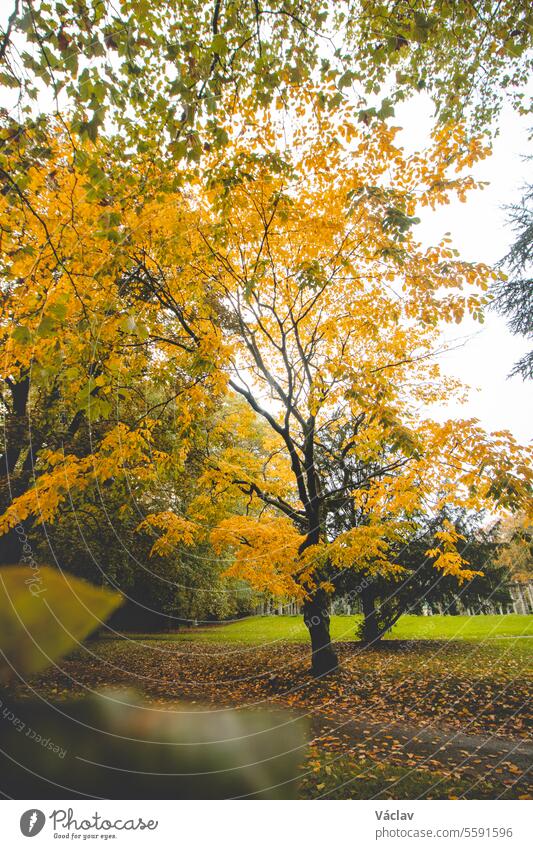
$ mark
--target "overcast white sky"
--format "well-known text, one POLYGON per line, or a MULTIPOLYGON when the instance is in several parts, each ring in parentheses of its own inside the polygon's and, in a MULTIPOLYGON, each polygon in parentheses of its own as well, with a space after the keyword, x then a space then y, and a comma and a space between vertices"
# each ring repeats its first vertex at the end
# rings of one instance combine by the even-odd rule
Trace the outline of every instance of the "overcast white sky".
MULTIPOLYGON (((528 137, 528 124, 509 109, 505 109, 500 120, 500 135, 495 141, 493 155, 473 169, 475 177, 491 183, 484 190, 471 193, 466 203, 454 202, 433 213, 427 210, 417 232, 424 242, 433 243, 449 230, 462 259, 493 264, 506 253, 514 234, 506 221, 505 205, 519 200, 523 184, 528 181, 533 183, 533 162, 525 163, 522 157, 533 149, 528 137)), ((438 417, 475 416, 490 430, 507 428, 521 441, 529 441, 533 435, 533 386, 517 377, 510 380, 507 376, 514 362, 529 349, 527 341, 511 334, 502 318, 489 313, 483 326, 470 320, 449 328, 447 339, 467 337, 465 345, 440 357, 443 370, 460 378, 474 389, 466 405, 451 404, 438 412, 438 417)), ((396 109, 396 124, 403 127, 401 139, 410 148, 421 149, 426 145, 431 125, 432 107, 427 98, 420 96, 396 109)))

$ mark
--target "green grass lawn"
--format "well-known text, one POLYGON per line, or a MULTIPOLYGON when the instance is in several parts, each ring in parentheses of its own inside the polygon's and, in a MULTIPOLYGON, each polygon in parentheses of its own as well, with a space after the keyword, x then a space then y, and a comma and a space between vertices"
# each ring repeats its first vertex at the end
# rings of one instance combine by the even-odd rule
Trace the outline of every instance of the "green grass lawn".
MULTIPOLYGON (((400 619, 386 639, 391 639, 490 640, 496 638, 533 637, 533 615, 506 615, 466 616, 421 616, 405 615, 400 619)), ((184 629, 177 633, 163 635, 165 639, 173 639, 183 641, 192 640, 200 642, 230 642, 260 645, 268 642, 283 641, 298 643, 307 643, 309 636, 301 616, 266 616, 262 617, 252 617, 228 624, 184 629)), ((331 616, 331 633, 333 641, 352 641, 355 637, 355 629, 361 617, 355 616, 331 616)), ((141 635, 152 638, 156 635, 141 635)))

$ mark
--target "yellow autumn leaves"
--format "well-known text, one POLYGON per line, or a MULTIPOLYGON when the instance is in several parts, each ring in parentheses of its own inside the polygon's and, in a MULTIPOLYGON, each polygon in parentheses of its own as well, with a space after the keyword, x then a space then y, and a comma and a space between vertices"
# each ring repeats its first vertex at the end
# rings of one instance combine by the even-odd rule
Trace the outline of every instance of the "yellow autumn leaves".
MULTIPOLYGON (((147 514, 138 530, 157 533, 151 554, 168 556, 178 547, 209 538, 218 554, 229 554, 228 573, 276 595, 298 597, 328 583, 323 574, 331 567, 395 576, 394 549, 408 539, 420 515, 450 505, 474 509, 525 509, 530 483, 527 453, 506 434, 486 435, 476 422, 431 423, 420 411, 461 388, 441 376, 432 355, 439 342, 439 324, 482 314, 484 292, 495 275, 486 265, 462 262, 445 236, 436 246, 424 248, 416 238, 416 217, 456 196, 462 199, 477 185, 465 170, 489 153, 482 140, 467 141, 461 125, 438 127, 427 151, 406 155, 397 142, 397 129, 381 121, 366 127, 347 103, 342 105, 334 123, 322 112, 313 92, 304 90, 289 126, 273 113, 243 114, 228 131, 228 148, 206 153, 206 169, 184 188, 176 183, 174 171, 138 158, 130 176, 115 163, 108 175, 109 191, 93 198, 62 128, 52 127, 48 162, 31 170, 24 197, 2 197, 4 290, 0 315, 4 376, 15 381, 31 375, 33 404, 62 404, 70 416, 106 423, 89 450, 40 450, 34 483, 0 517, 0 532, 33 515, 39 521, 56 521, 66 502, 96 483, 128 477, 149 491, 161 471, 186 467, 195 448, 193 434, 220 406, 228 415, 204 443, 204 465, 186 516, 171 508, 147 514), (132 426, 122 419, 122 407, 137 390, 151 384, 174 384, 176 453, 165 452, 154 441, 148 418, 132 426), (358 516, 353 526, 335 534, 326 528, 332 480, 339 474, 339 456, 367 466, 368 478, 341 491, 358 516), (306 500, 320 502, 320 541, 303 552, 312 510, 306 500), (228 412, 236 394, 245 399, 228 412)), ((428 557, 446 574, 469 577, 451 526, 428 557)))

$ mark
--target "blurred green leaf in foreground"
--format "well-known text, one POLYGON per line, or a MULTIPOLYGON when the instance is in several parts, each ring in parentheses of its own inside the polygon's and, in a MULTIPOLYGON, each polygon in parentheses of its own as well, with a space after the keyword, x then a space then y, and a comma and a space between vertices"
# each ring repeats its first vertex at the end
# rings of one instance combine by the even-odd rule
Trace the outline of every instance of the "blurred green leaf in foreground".
POLYGON ((0 569, 0 680, 6 681, 15 675, 22 677, 38 672, 72 650, 104 621, 123 602, 120 594, 90 584, 83 580, 69 576, 50 567, 9 566, 0 569))

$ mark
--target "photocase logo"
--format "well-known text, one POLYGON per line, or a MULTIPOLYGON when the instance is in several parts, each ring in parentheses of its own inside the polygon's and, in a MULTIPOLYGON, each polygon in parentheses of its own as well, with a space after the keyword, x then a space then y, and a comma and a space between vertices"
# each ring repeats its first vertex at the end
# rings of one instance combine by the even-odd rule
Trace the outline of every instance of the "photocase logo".
POLYGON ((30 809, 23 813, 20 819, 20 828, 23 835, 27 837, 32 837, 40 833, 45 824, 46 819, 45 815, 41 810, 35 809, 30 809))

